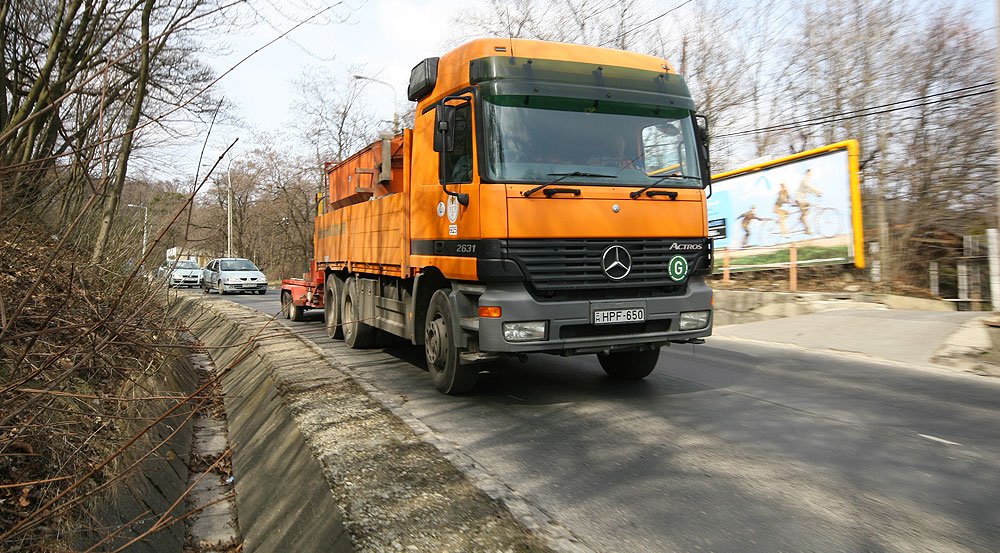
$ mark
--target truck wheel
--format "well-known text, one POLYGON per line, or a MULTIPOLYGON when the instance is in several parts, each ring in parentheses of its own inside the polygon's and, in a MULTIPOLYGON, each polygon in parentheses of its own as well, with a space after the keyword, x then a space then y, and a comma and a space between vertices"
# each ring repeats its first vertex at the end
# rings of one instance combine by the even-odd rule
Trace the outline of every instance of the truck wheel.
POLYGON ((452 332, 454 317, 447 293, 443 290, 439 290, 434 293, 429 304, 425 325, 424 347, 427 364, 434 386, 443 393, 451 395, 464 393, 472 390, 476 384, 479 372, 472 367, 461 365, 459 361, 459 351, 454 343, 452 332))
POLYGON ((343 281, 333 274, 328 274, 325 279, 323 301, 324 299, 324 320, 328 337, 335 339, 343 339, 344 335, 343 330, 341 312, 342 293, 343 287, 343 281))
POLYGON ((604 353, 596 354, 602 367, 609 376, 615 379, 628 380, 639 380, 649 375, 656 366, 659 356, 659 348, 651 350, 604 353))
POLYGON ((282 292, 281 296, 282 308, 282 312, 286 319, 297 322, 302 320, 304 311, 303 307, 294 304, 294 303, 289 292, 282 292))
POLYGON ((343 319, 342 325, 345 343, 353 349, 369 348, 374 344, 375 334, 375 327, 361 321, 360 306, 356 300, 357 286, 353 278, 347 280, 343 297, 341 312, 343 319))

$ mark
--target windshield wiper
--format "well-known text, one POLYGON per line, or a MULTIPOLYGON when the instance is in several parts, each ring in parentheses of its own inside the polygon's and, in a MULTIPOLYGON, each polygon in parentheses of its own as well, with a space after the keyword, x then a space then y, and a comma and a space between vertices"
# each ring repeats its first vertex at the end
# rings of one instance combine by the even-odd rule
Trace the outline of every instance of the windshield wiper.
MULTIPOLYGON (((669 175, 661 176, 653 183, 629 194, 631 199, 636 199, 644 192, 656 186, 667 179, 693 179, 700 180, 699 177, 679 174, 671 174, 669 175)), ((671 199, 675 199, 675 196, 671 196, 671 199)))
POLYGON ((612 175, 586 172, 574 171, 575 172, 563 173, 549 173, 548 176, 555 176, 560 177, 548 182, 537 186, 523 193, 523 197, 529 197, 534 193, 546 187, 559 182, 570 177, 584 177, 617 178, 617 175, 612 175))

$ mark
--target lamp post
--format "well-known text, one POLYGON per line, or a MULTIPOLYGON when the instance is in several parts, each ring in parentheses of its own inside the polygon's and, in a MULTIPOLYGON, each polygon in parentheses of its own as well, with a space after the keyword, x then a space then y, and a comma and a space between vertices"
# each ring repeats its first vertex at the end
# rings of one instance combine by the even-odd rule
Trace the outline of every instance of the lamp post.
POLYGON ((354 74, 352 77, 359 80, 365 80, 381 84, 387 86, 392 91, 393 97, 393 118, 392 122, 394 135, 399 133, 398 99, 395 88, 389 83, 375 78, 354 74))
POLYGON ((139 208, 143 209, 144 214, 143 219, 143 228, 142 249, 142 253, 145 254, 147 245, 148 235, 148 209, 145 205, 127 204, 127 207, 135 208, 139 208))
POLYGON ((232 257, 232 214, 233 192, 231 174, 232 158, 230 158, 227 171, 228 190, 227 193, 227 242, 226 257, 232 257))

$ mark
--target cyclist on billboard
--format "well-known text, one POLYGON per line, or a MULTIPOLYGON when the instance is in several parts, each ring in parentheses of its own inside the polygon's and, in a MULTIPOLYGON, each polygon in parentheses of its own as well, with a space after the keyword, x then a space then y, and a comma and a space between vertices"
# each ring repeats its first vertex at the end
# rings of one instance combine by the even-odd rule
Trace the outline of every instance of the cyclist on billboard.
MULTIPOLYGON (((804 174, 796 194, 795 202, 800 212, 799 215, 806 234, 813 234, 807 221, 807 218, 811 204, 809 202, 810 195, 814 195, 818 198, 822 197, 822 192, 811 185, 812 173, 812 169, 807 169, 804 174)), ((782 225, 782 230, 784 233, 784 225, 782 225)))

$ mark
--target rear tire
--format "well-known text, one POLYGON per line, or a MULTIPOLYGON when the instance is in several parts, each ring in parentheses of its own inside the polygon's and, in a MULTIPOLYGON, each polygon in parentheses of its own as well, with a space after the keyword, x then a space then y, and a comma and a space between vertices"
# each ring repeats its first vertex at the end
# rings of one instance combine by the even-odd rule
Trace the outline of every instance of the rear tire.
POLYGON ((326 328, 327 336, 332 339, 343 339, 344 335, 343 331, 341 310, 343 281, 333 273, 326 275, 324 286, 324 320, 326 328))
POLYGON ((358 287, 354 278, 349 278, 346 283, 341 309, 343 320, 342 325, 345 343, 353 349, 371 348, 375 340, 375 327, 363 322, 360 313, 360 306, 358 302, 358 287))
POLYGON ((282 312, 286 319, 296 322, 301 321, 303 318, 304 308, 300 306, 295 305, 289 292, 281 292, 282 312))
POLYGON ((424 326, 424 344, 427 367, 434 385, 440 392, 451 395, 469 392, 475 387, 478 379, 478 370, 473 366, 464 366, 460 364, 460 353, 454 342, 453 331, 454 315, 446 290, 437 290, 431 298, 424 326))
POLYGON ((606 354, 602 353, 596 354, 602 367, 611 378, 622 380, 639 380, 649 375, 655 367, 659 358, 660 348, 652 350, 616 352, 606 354))

